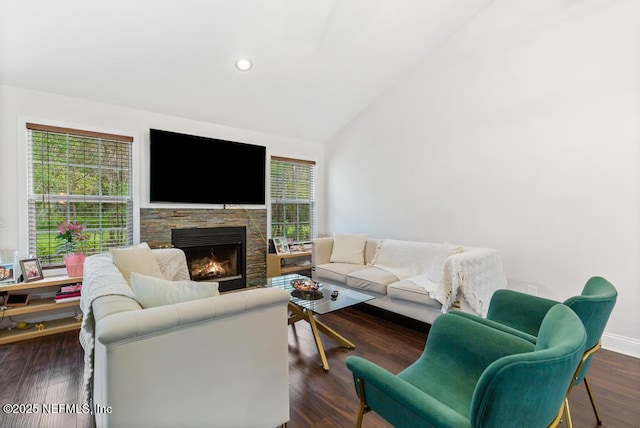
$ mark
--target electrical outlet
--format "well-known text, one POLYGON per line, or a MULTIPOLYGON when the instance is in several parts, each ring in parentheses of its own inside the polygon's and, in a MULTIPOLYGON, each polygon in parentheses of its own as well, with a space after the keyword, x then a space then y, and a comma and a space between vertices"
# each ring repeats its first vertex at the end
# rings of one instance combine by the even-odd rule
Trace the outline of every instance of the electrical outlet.
POLYGON ((530 295, 537 296, 538 294, 538 290, 537 286, 533 285, 528 285, 527 288, 527 293, 530 295))

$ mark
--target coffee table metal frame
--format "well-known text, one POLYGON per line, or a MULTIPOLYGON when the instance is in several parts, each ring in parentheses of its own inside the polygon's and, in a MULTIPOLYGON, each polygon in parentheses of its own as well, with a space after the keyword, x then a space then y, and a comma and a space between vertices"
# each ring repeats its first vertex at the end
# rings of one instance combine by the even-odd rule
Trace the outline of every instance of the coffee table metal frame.
POLYGON ((348 289, 325 281, 321 282, 323 287, 320 291, 322 298, 317 295, 311 296, 314 300, 302 298, 300 293, 295 291, 290 281, 297 279, 308 278, 297 274, 291 274, 268 279, 267 287, 277 287, 282 288, 289 292, 291 296, 288 306, 290 313, 288 320, 288 326, 300 321, 306 321, 310 326, 322 365, 325 371, 329 371, 329 366, 324 348, 319 333, 321 332, 341 346, 351 349, 356 348, 354 344, 336 331, 315 318, 314 314, 325 314, 373 299, 371 295, 348 289), (338 292, 337 297, 331 297, 334 291, 338 292))

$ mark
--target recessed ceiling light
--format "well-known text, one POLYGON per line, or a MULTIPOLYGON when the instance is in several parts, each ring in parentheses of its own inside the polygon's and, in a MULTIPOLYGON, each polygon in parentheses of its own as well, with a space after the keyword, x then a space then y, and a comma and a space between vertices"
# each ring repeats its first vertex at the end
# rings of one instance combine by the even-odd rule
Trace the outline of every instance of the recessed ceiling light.
POLYGON ((252 68, 252 64, 253 65, 251 60, 247 58, 241 58, 236 61, 235 66, 238 70, 242 71, 246 71, 252 68))

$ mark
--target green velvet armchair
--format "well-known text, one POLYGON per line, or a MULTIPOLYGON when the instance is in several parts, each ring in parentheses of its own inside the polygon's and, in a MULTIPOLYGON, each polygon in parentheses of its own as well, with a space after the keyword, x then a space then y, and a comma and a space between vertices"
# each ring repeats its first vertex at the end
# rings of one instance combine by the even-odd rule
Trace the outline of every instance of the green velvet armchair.
POLYGON ((419 359, 397 375, 361 357, 351 356, 345 360, 352 373, 360 403, 356 426, 361 428, 365 412, 372 410, 396 427, 540 427, 557 425, 562 413, 563 399, 567 393, 585 348, 586 334, 581 321, 573 311, 564 305, 558 304, 548 311, 540 327, 536 343, 467 318, 449 314, 439 316, 431 327, 424 350, 419 359))
MULTIPOLYGON (((584 324, 587 335, 587 343, 579 371, 576 375, 572 387, 584 382, 598 425, 602 420, 593 393, 586 376, 593 355, 601 346, 601 338, 617 299, 617 289, 607 280, 597 275, 588 280, 583 288, 581 295, 568 298, 563 303, 574 311, 584 324)), ((493 294, 485 320, 470 314, 459 311, 451 311, 451 313, 478 321, 504 331, 517 335, 534 343, 538 340, 540 326, 548 310, 559 302, 505 289, 500 289, 493 294)), ((564 406, 567 427, 572 428, 571 417, 567 395, 564 406)))

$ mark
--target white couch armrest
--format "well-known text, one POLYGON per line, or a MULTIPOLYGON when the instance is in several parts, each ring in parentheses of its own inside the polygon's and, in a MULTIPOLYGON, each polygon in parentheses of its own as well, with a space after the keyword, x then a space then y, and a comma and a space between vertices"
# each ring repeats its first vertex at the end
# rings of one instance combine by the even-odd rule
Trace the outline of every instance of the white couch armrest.
POLYGON ((324 238, 318 238, 312 241, 312 267, 323 264, 330 263, 334 240, 333 237, 326 237, 324 238))

